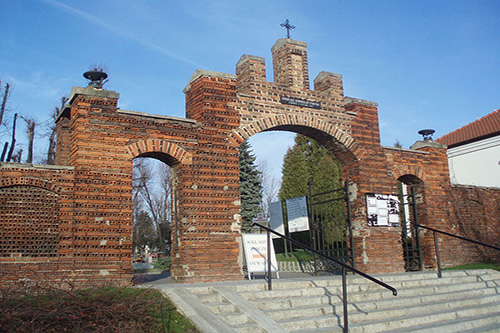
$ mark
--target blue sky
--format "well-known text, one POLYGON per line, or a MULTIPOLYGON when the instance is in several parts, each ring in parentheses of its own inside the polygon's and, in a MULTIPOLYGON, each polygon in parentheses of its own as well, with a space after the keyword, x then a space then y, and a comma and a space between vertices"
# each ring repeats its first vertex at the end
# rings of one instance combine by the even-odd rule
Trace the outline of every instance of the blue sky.
MULTIPOLYGON (((382 144, 392 146, 397 138, 406 148, 421 137, 416 132, 423 128, 434 128, 439 137, 500 108, 500 1, 346 1, 260 1, 160 1, 90 0, 80 1, 48 0, 0 0, 0 80, 12 83, 13 89, 10 99, 10 117, 14 112, 35 117, 40 122, 45 121, 61 96, 69 94, 72 86, 86 86, 86 81, 81 75, 95 63, 108 67, 110 78, 106 88, 121 93, 119 107, 123 109, 183 117, 185 110, 182 90, 196 68, 234 74, 237 61, 244 53, 264 57, 268 68, 268 80, 272 80, 272 62, 270 49, 277 39, 285 37, 285 30, 279 26, 287 17, 296 28, 292 32, 292 39, 308 42, 310 81, 322 70, 343 74, 345 95, 378 102, 382 144)), ((258 158, 267 161, 279 175, 281 158, 294 135, 259 134, 251 140, 258 158)), ((37 156, 41 159, 46 144, 41 136, 37 144, 37 156)), ((10 138, 3 127, 0 139, 1 145, 10 138)), ((17 138, 22 146, 24 133, 20 127, 17 138)))

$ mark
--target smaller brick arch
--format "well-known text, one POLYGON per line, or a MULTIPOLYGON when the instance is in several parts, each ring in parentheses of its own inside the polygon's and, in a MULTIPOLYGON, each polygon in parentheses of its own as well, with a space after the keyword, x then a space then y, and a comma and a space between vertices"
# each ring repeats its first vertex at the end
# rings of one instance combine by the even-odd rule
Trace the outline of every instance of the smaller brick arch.
POLYGON ((422 182, 426 182, 427 178, 426 174, 423 169, 424 168, 413 165, 402 165, 392 170, 393 176, 394 174, 394 179, 398 179, 404 176, 406 176, 410 175, 416 177, 422 181, 422 182))
POLYGON ((35 178, 29 177, 2 177, 0 180, 0 188, 4 187, 15 186, 30 186, 42 188, 60 195, 63 193, 63 189, 59 186, 51 182, 35 178))
POLYGON ((158 153, 167 155, 171 157, 168 161, 164 161, 170 165, 174 165, 179 163, 186 164, 192 164, 192 154, 184 149, 178 145, 174 143, 163 140, 157 139, 147 139, 149 140, 140 141, 129 145, 128 148, 130 154, 132 158, 139 157, 139 156, 146 157, 155 157, 158 153))

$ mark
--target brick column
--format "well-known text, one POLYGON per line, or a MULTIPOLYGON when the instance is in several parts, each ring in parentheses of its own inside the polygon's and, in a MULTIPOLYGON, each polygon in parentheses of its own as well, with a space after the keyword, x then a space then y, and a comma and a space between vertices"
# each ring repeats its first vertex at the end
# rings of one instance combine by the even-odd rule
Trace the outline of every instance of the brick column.
POLYGON ((309 90, 309 78, 307 52, 307 43, 293 40, 291 39, 279 39, 272 48, 274 76, 274 82, 285 86, 295 88, 300 90, 304 89, 309 90))
POLYGON ((193 153, 192 165, 179 166, 177 173, 179 218, 174 229, 178 231, 178 245, 173 257, 171 274, 177 281, 188 282, 196 282, 226 280, 239 280, 243 278, 242 265, 240 254, 241 236, 238 147, 234 145, 227 139, 233 128, 239 127, 239 116, 234 107, 236 95, 236 79, 234 75, 204 71, 197 71, 185 90, 186 96, 186 116, 196 120, 198 125, 197 136, 197 149, 193 153))

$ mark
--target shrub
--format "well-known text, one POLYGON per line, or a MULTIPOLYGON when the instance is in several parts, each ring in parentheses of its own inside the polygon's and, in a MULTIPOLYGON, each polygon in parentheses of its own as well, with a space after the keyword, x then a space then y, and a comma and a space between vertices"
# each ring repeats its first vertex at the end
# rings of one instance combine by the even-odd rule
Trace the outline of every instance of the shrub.
POLYGON ((155 269, 159 269, 163 271, 168 270, 170 270, 171 264, 171 257, 161 257, 163 258, 159 258, 155 264, 154 262, 154 267, 155 269))

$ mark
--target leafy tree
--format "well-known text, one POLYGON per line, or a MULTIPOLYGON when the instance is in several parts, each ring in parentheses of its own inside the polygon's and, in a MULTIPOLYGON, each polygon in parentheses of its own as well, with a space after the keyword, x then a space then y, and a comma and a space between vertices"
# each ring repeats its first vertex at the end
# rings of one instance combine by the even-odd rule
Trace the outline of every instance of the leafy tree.
POLYGON ((158 233, 155 228, 154 222, 146 211, 142 210, 137 214, 135 214, 134 219, 133 246, 135 252, 143 252, 146 248, 147 245, 150 249, 154 249, 158 247, 159 239, 158 233))
POLYGON ((253 220, 261 210, 262 194, 261 174, 255 163, 256 157, 252 153, 251 147, 248 141, 244 141, 239 148, 239 158, 240 180, 242 229, 242 232, 250 232, 253 220))
POLYGON ((308 194, 308 187, 309 175, 310 173, 308 169, 307 161, 300 147, 296 143, 296 145, 288 149, 287 153, 285 154, 282 169, 282 184, 279 195, 281 200, 302 196, 308 194))
MULTIPOLYGON (((342 169, 340 164, 333 154, 314 140, 302 135, 297 135, 295 139, 295 145, 288 150, 284 158, 282 170, 283 177, 281 190, 279 195, 281 200, 284 200, 301 196, 309 196, 309 183, 311 183, 313 193, 319 193, 334 190, 342 187, 342 169)), ((335 241, 344 240, 345 209, 343 200, 338 200, 324 205, 316 206, 312 223, 321 230, 321 234, 316 241, 318 241, 330 243, 335 241)))
POLYGON ((297 135, 295 139, 295 145, 289 149, 285 155, 282 170, 283 179, 279 197, 283 200, 309 194, 309 182, 312 182, 312 188, 314 193, 330 190, 342 187, 342 169, 340 164, 333 154, 314 140, 302 135, 297 135))

